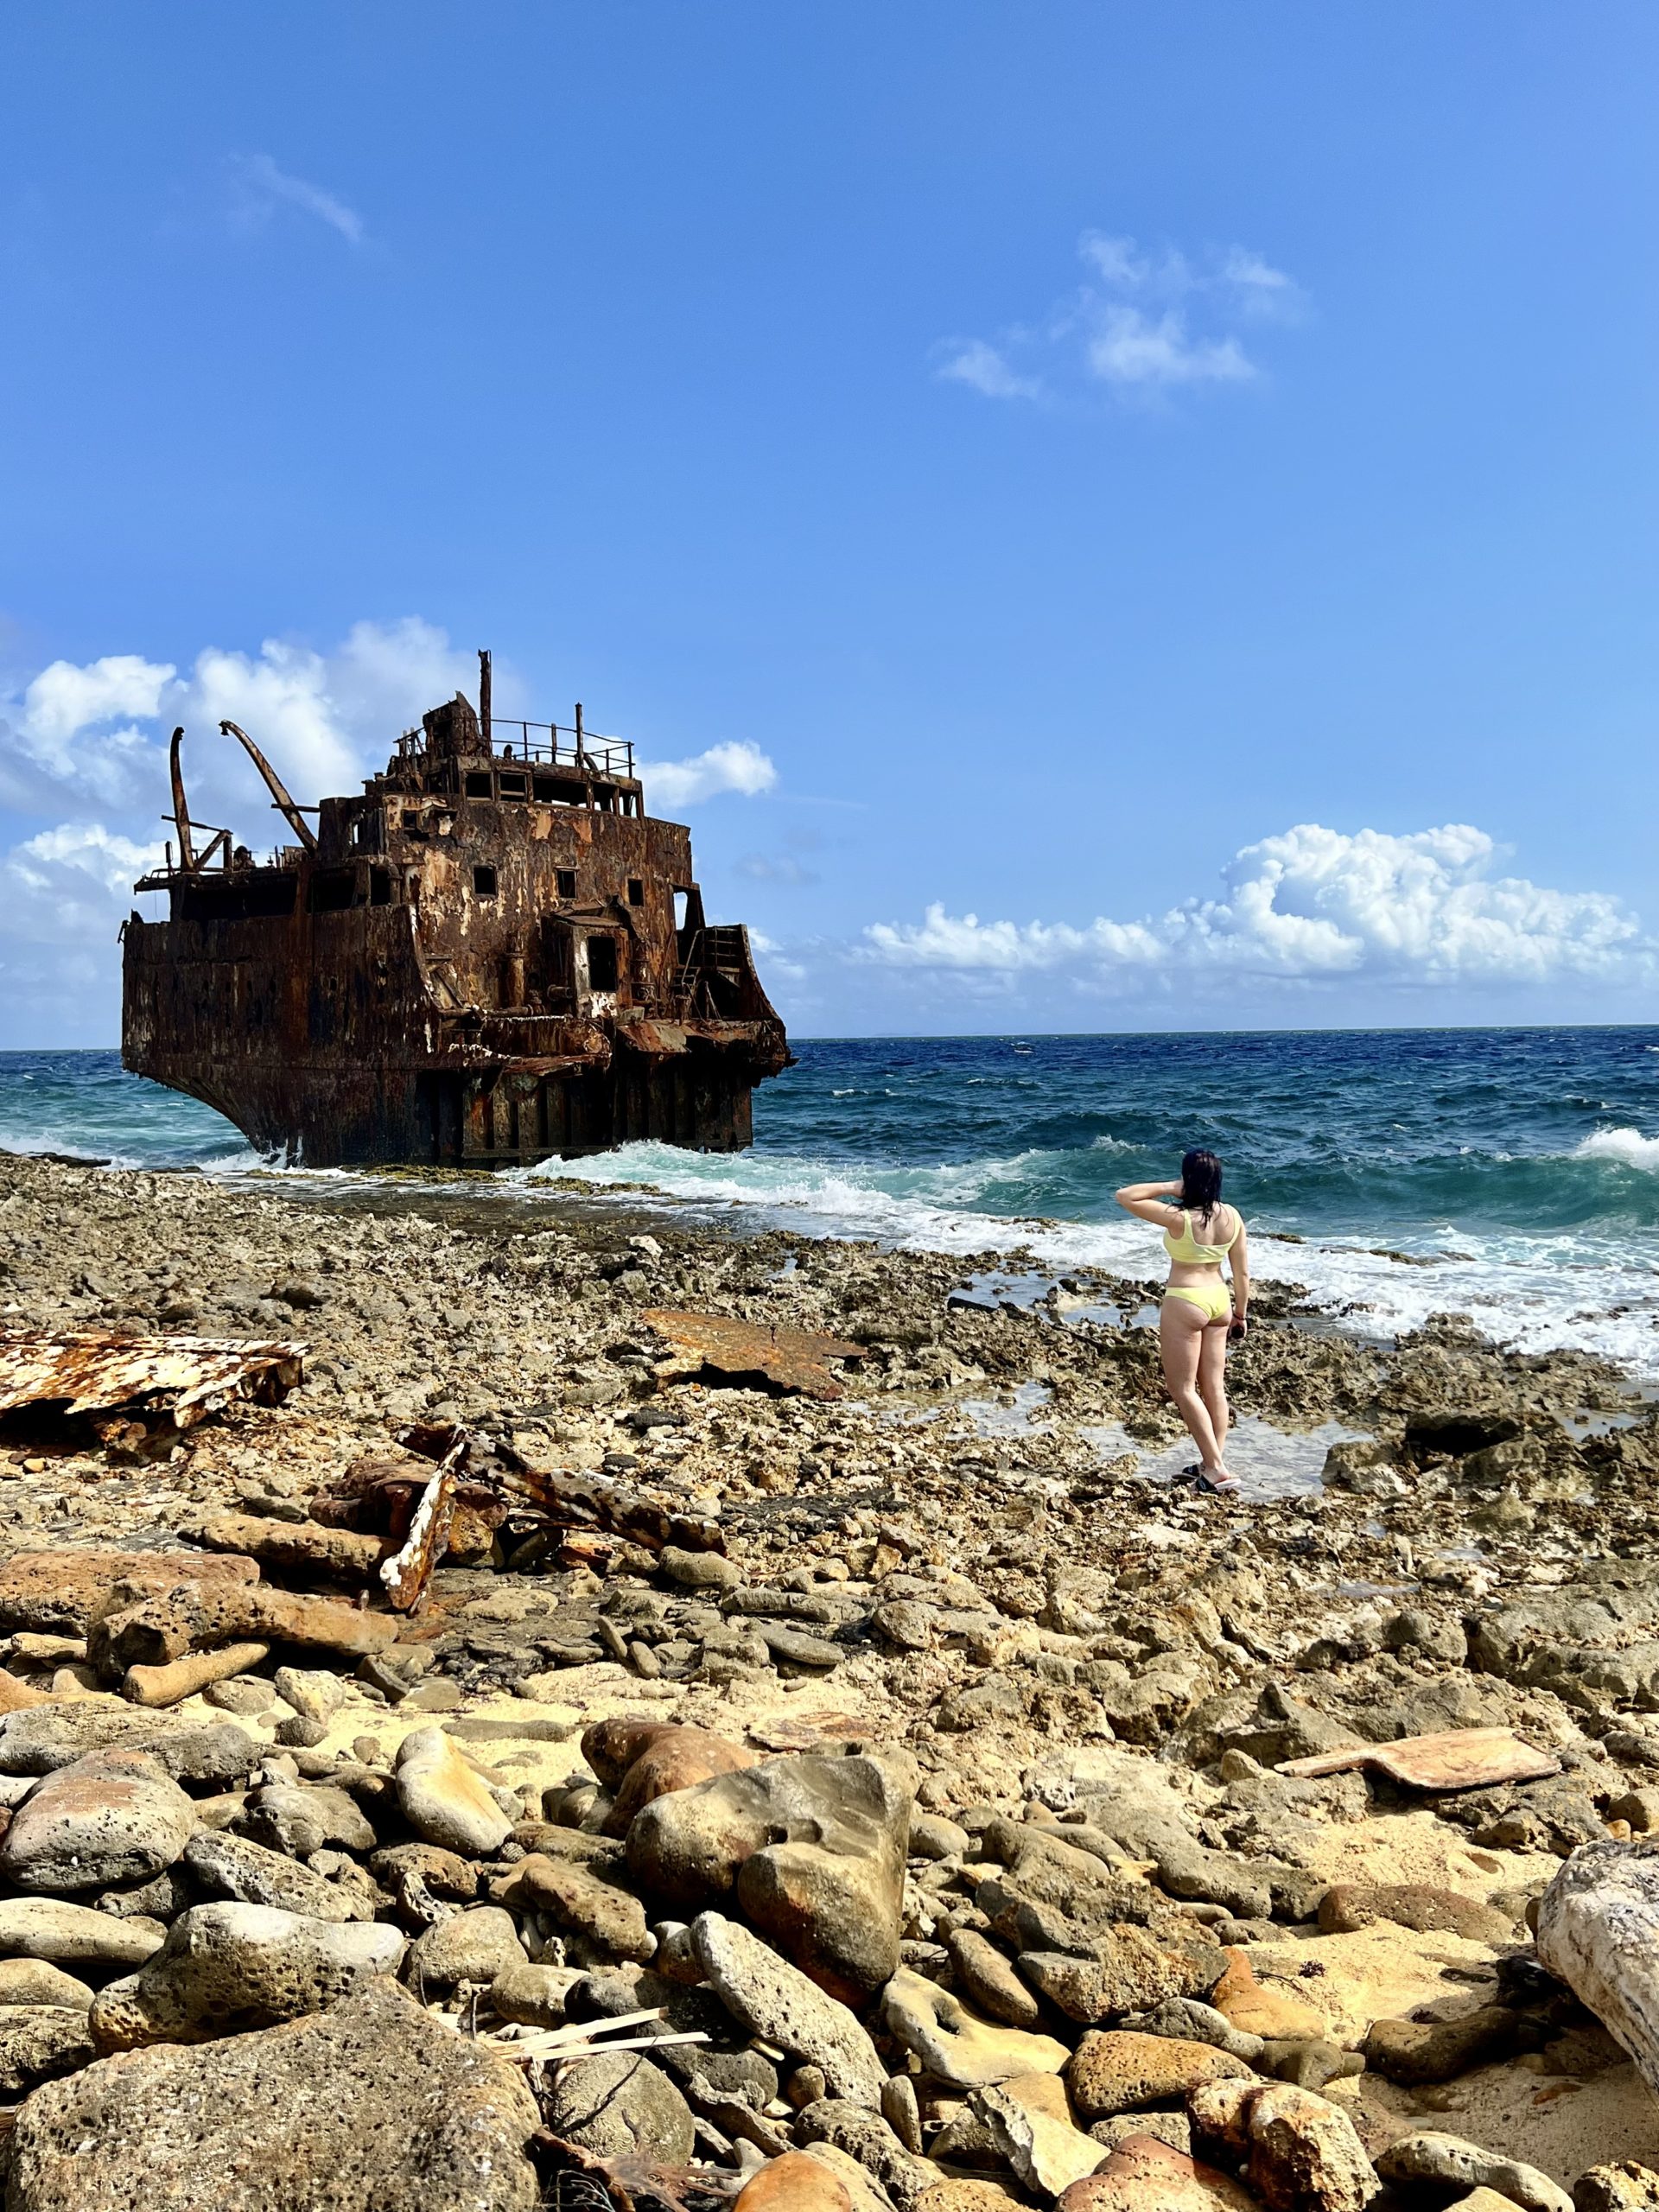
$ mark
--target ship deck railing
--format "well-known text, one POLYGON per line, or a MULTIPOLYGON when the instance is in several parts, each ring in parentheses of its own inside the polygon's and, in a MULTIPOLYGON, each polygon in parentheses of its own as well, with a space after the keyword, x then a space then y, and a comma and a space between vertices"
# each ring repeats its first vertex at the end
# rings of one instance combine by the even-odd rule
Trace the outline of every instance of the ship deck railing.
MULTIPOLYGON (((489 731, 492 751, 498 759, 518 760, 571 773, 631 782, 634 778, 634 747, 630 741, 598 736, 582 728, 493 715, 489 731)), ((406 756, 423 751, 426 739, 421 730, 410 730, 399 740, 399 753, 406 756)))

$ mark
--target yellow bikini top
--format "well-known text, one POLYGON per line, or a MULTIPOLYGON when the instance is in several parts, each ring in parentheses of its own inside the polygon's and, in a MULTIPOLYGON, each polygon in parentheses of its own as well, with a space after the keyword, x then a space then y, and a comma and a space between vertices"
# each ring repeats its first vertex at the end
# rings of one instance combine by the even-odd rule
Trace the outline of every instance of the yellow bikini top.
POLYGON ((1236 1240, 1243 1221, 1236 1221, 1236 1226, 1226 1243, 1219 1245, 1198 1243, 1193 1237, 1189 1213, 1183 1211, 1181 1234, 1166 1230, 1163 1240, 1169 1256, 1175 1261, 1187 1263, 1219 1264, 1236 1240))

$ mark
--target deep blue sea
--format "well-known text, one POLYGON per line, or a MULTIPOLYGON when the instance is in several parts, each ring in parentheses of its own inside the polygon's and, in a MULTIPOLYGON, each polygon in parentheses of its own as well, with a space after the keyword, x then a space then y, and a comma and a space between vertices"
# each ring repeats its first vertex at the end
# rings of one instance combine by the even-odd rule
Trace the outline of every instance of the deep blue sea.
MULTIPOLYGON (((550 1175, 649 1190, 705 1213, 965 1253, 1026 1244, 1056 1270, 1090 1262, 1144 1275, 1160 1264, 1155 1236, 1115 1208, 1111 1192, 1123 1181, 1174 1175, 1185 1146, 1210 1145, 1228 1164, 1228 1192, 1250 1222, 1255 1272, 1304 1282, 1325 1308, 1369 1331, 1397 1332, 1438 1311, 1465 1311, 1494 1337, 1529 1349, 1569 1344, 1601 1351, 1659 1382, 1659 1029, 1557 1029, 795 1041, 800 1065, 756 1094, 756 1147, 747 1155, 694 1155, 655 1144, 494 1178, 505 1202, 533 1207, 550 1175)), ((0 1149, 70 1152, 132 1165, 188 1166, 239 1179, 260 1166, 233 1129, 209 1110, 121 1071, 115 1053, 0 1053, 0 1149)))

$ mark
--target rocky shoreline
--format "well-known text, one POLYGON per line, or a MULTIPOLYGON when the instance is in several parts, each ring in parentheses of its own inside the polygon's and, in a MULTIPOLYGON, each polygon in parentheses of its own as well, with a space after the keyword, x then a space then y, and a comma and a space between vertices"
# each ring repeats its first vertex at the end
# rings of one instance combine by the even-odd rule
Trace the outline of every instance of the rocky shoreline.
POLYGON ((747 2202, 836 2212, 1242 2208, 1659 2206, 1659 2126, 1643 2078, 1643 1993, 1597 1937, 1605 1896, 1637 1928, 1659 1813, 1659 1415, 1623 1376, 1586 1354, 1507 1354, 1449 1315, 1395 1345, 1365 1342, 1299 1313, 1294 1286, 1266 1286, 1230 1371, 1236 1407, 1283 1443, 1253 1496, 1202 1500, 1144 1471, 1179 1438, 1141 1313, 1152 1283, 1026 1278, 1005 1253, 970 1261, 577 1209, 472 1215, 231 1191, 207 1181, 0 1157, 0 1327, 302 1340, 306 1380, 282 1405, 238 1404, 181 1436, 32 1407, 0 1417, 0 2063, 10 2212, 166 2206, 409 2208, 747 2202), (337 1501, 408 1452, 411 1425, 467 1437, 467 1471, 622 1486, 705 1534, 694 1543, 459 1519, 423 1605, 406 1618, 367 1604, 337 1501), (696 1368, 648 1317, 667 1309, 837 1339, 830 1395, 696 1368), (1427 1789, 1366 1764, 1289 1776, 1283 1764, 1478 1730, 1515 1732, 1558 1770, 1533 1780, 1427 1789), (200 1627, 213 1578, 333 1598, 359 1648, 300 1645, 291 1605, 235 1652, 200 1627), (181 1648, 226 1670, 165 1707, 132 1701, 158 1605, 191 1614, 181 1648))

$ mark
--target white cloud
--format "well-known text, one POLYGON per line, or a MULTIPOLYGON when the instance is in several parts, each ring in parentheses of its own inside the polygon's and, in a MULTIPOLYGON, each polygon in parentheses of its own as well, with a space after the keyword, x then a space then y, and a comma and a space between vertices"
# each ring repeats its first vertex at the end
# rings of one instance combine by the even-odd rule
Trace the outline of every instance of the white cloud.
POLYGON ((131 907, 130 886, 138 876, 162 858, 162 844, 146 845, 111 831, 99 823, 65 823, 33 836, 0 859, 0 1001, 5 1006, 9 1043, 25 1044, 41 1033, 106 1044, 114 1032, 119 959, 116 941, 120 922, 131 907))
POLYGON ((362 242, 365 232, 362 218, 350 206, 326 189, 283 170, 269 155, 261 154, 242 158, 236 166, 243 197, 243 213, 251 219, 266 219, 278 204, 291 205, 322 222, 355 246, 362 242))
POLYGON ((1236 245, 1208 250, 1194 258, 1170 246, 1154 254, 1130 238, 1092 231, 1084 233, 1077 250, 1090 275, 1081 289, 1058 302, 1037 324, 1008 328, 996 340, 953 339, 937 348, 935 374, 995 399, 1036 399, 1071 385, 1105 385, 1121 394, 1165 392, 1174 387, 1243 383, 1261 373, 1234 325, 1295 322, 1306 312, 1306 297, 1294 280, 1253 249, 1236 245))
POLYGON ((1086 987, 1112 988, 1162 976, 1313 982, 1362 978, 1434 986, 1446 983, 1532 984, 1570 977, 1602 982, 1633 980, 1659 967, 1659 949, 1614 899, 1599 893, 1560 892, 1491 873, 1497 848, 1484 831, 1455 824, 1401 836, 1368 830, 1351 835, 1306 823, 1242 849, 1224 870, 1221 899, 1188 899, 1159 917, 1125 923, 1098 917, 1089 924, 982 922, 973 913, 954 918, 936 902, 919 924, 876 924, 866 929, 859 957, 894 968, 950 970, 986 980, 1055 970, 1086 987))
POLYGON ((751 741, 725 741, 683 761, 640 765, 638 772, 645 787, 647 804, 658 810, 690 806, 726 792, 751 797, 766 793, 777 785, 777 772, 770 758, 751 741))
POLYGON ((1087 342, 1086 355, 1091 373, 1111 384, 1172 385, 1245 379, 1257 373, 1235 338, 1195 341, 1189 337, 1185 319, 1177 310, 1166 310, 1155 321, 1138 308, 1127 306, 1109 308, 1096 334, 1087 342))
POLYGON ((1017 374, 1001 352, 984 340, 949 341, 940 349, 942 357, 936 373, 943 380, 963 382, 985 397, 996 398, 1037 397, 1043 389, 1039 379, 1017 374))

